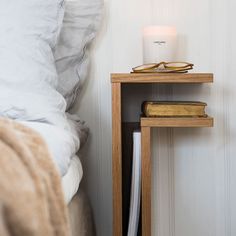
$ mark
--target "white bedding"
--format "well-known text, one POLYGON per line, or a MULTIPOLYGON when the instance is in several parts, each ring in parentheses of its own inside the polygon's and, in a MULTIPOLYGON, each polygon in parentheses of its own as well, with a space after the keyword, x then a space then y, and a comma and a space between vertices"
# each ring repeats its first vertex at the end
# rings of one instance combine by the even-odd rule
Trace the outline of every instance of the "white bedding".
POLYGON ((47 143, 62 176, 66 173, 72 157, 79 148, 80 144, 79 138, 72 131, 65 112, 66 106, 65 98, 57 91, 58 79, 53 53, 53 50, 56 45, 62 23, 64 12, 64 0, 19 0, 15 1, 3 0, 0 3, 0 84, 0 115, 16 120, 25 124, 38 131, 44 138, 47 143))
POLYGON ((56 62, 56 65, 59 76, 58 91, 65 97, 67 104, 67 109, 71 108, 88 74, 89 66, 89 47, 95 36, 101 23, 103 10, 103 0, 67 0, 65 3, 65 14, 62 29, 58 43, 56 46, 54 54, 56 62))
POLYGON ((56 45, 57 40, 62 23, 64 13, 63 0, 26 0, 19 0, 15 1, 3 0, 0 3, 0 64, 0 109, 1 115, 20 120, 45 122, 50 123, 62 128, 67 129, 68 125, 66 121, 65 113, 66 103, 62 95, 56 91, 58 79, 53 53, 53 49, 56 45))
POLYGON ((38 131, 43 137, 48 145, 49 149, 62 177, 66 174, 72 158, 78 150, 81 144, 86 138, 86 128, 81 129, 82 125, 78 118, 73 116, 69 117, 65 112, 67 107, 70 106, 76 95, 77 85, 79 78, 84 78, 87 73, 87 52, 86 48, 94 36, 97 29, 97 25, 100 18, 102 2, 101 0, 86 0, 70 1, 67 9, 73 14, 70 19, 70 13, 66 14, 65 22, 67 22, 67 27, 65 27, 60 38, 60 47, 55 50, 63 20, 65 0, 19 0, 15 1, 1 0, 0 5, 0 99, 0 116, 8 117, 18 121, 38 131), (68 63, 66 53, 70 53, 74 51, 76 55, 68 55, 73 62, 70 66, 68 63), (66 48, 67 43, 62 39, 71 38, 73 39, 71 44, 66 48), (75 24, 77 26, 76 37, 72 37, 75 24), (60 73, 60 79, 58 79, 54 55, 56 59, 57 68, 60 73), (71 80, 72 86, 67 87, 67 82, 71 80), (78 15, 74 8, 76 5, 79 10, 78 15), (68 89, 66 93, 59 89, 58 88, 68 89), (67 72, 72 69, 75 74, 67 72), (71 21, 72 17, 75 20, 73 25, 71 21), (65 97, 70 104, 67 105, 65 97), (63 33, 71 33, 66 36, 63 33), (78 41, 78 45, 74 44, 78 41))
POLYGON ((79 148, 80 144, 79 138, 74 134, 70 131, 62 129, 53 125, 37 122, 21 121, 19 122, 35 130, 39 133, 41 134, 48 146, 50 152, 51 152, 53 159, 55 163, 59 169, 61 176, 65 175, 67 171, 71 161, 71 159, 75 154, 79 148))
POLYGON ((83 173, 83 172, 80 160, 78 156, 74 156, 72 159, 70 166, 67 173, 66 174, 62 179, 62 182, 63 190, 66 202, 68 204, 76 193, 78 191, 81 179, 82 179, 83 173))

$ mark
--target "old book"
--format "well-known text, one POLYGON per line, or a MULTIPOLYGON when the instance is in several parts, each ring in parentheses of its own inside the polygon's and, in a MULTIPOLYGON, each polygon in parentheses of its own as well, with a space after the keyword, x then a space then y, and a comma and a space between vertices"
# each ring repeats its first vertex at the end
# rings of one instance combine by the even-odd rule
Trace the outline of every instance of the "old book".
POLYGON ((149 102, 147 101, 142 104, 142 111, 145 117, 158 117, 185 116, 196 116, 203 117, 207 116, 205 112, 205 108, 208 104, 201 102, 168 102, 164 101, 156 102, 149 102))

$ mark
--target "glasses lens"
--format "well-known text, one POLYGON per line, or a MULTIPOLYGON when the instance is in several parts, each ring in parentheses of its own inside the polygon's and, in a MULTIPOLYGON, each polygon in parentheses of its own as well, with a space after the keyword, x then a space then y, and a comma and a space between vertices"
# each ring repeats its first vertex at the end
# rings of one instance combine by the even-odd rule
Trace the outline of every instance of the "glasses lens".
POLYGON ((194 65, 186 62, 169 62, 171 63, 166 63, 165 66, 167 68, 182 68, 191 67, 194 65))
POLYGON ((147 70, 154 69, 156 67, 157 67, 158 64, 154 63, 149 63, 151 64, 146 64, 133 68, 133 69, 134 72, 138 72, 147 70))

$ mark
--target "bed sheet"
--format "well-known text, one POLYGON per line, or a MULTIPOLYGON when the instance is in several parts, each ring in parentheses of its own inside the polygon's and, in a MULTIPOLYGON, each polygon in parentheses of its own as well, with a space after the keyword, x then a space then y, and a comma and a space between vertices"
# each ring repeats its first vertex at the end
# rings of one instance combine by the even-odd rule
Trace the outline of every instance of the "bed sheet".
POLYGON ((69 204, 72 199, 77 192, 79 188, 80 183, 83 175, 83 171, 82 167, 81 162, 78 156, 74 156, 72 159, 70 166, 66 175, 62 177, 62 185, 66 203, 69 204))

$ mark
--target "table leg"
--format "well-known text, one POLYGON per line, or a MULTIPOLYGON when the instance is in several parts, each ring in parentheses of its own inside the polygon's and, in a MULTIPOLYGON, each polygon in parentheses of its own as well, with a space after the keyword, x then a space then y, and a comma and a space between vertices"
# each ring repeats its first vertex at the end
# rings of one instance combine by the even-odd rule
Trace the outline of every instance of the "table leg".
POLYGON ((150 133, 151 129, 150 127, 141 127, 141 147, 142 167, 142 236, 151 236, 151 137, 150 133))
POLYGON ((113 83, 112 86, 112 115, 113 113, 112 120, 112 150, 113 162, 112 160, 113 170, 113 236, 122 236, 122 180, 122 152, 121 129, 121 84, 119 83, 113 83))

